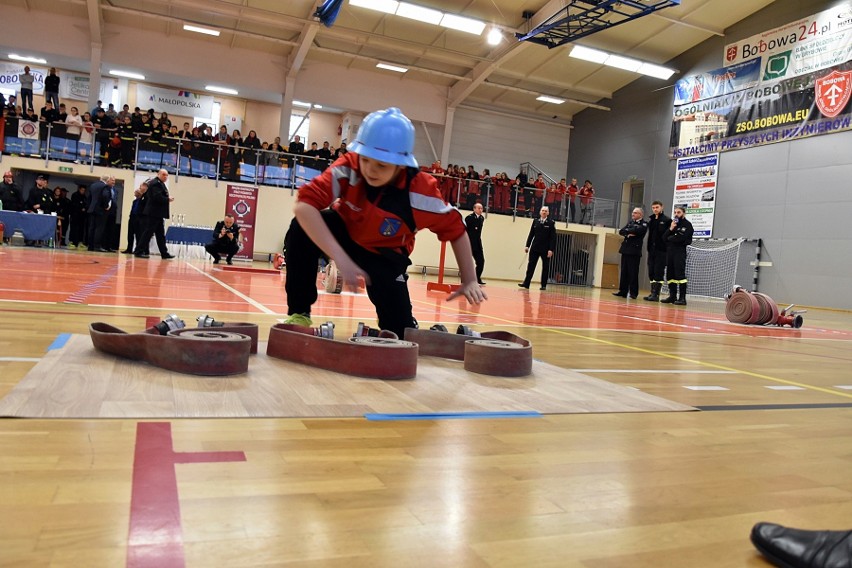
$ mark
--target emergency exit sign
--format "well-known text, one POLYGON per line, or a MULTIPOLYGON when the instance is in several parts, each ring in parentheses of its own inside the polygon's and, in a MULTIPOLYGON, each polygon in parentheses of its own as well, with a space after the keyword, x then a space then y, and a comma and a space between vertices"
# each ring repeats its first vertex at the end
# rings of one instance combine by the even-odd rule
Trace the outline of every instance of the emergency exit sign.
POLYGON ((64 166, 60 166, 58 169, 60 172, 71 173, 73 172, 73 168, 72 167, 64 166))

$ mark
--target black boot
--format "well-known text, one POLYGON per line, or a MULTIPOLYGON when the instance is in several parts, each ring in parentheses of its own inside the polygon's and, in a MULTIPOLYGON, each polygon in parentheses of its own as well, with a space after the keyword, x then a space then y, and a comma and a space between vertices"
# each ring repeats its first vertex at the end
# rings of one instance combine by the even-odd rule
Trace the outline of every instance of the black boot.
POLYGON ((669 295, 667 298, 660 300, 660 303, 675 303, 677 299, 677 284, 671 283, 668 285, 669 291, 669 295))
POLYGON ((654 302, 659 302, 659 295, 662 285, 661 283, 655 283, 657 282, 651 284, 651 294, 643 298, 644 300, 654 302))
POLYGON ((852 531, 813 531, 788 528, 770 523, 758 523, 752 529, 751 540, 754 545, 772 564, 794 568, 821 567, 836 567, 849 566, 850 554, 852 547, 852 531))
POLYGON ((678 299, 673 302, 676 305, 687 305, 686 296, 687 287, 687 283, 680 283, 678 286, 678 299))

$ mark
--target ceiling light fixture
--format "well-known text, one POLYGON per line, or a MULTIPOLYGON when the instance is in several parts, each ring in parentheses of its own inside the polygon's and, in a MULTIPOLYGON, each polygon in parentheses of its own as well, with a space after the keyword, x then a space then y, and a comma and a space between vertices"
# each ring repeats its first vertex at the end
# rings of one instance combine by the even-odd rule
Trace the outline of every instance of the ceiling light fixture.
POLYGON ((441 21, 444 15, 441 11, 423 7, 405 2, 400 2, 395 15, 434 25, 438 25, 441 21))
POLYGON ((562 104, 567 101, 563 99, 543 95, 536 97, 536 100, 548 103, 557 104, 562 104))
POLYGON ((379 63, 375 66, 378 68, 396 72, 401 73, 406 73, 408 70, 408 68, 393 65, 384 63, 379 63))
POLYGON ((306 107, 310 107, 312 106, 311 103, 304 102, 296 100, 295 99, 292 103, 293 105, 298 106, 306 107))
POLYGON ((213 92, 231 95, 237 95, 239 94, 237 90, 225 87, 209 85, 205 87, 205 90, 213 92))
POLYGON ((399 2, 395 0, 349 0, 349 5, 359 7, 370 9, 390 14, 395 14, 397 9, 399 6, 399 2))
POLYGON ((667 79, 673 75, 676 71, 672 69, 643 61, 577 45, 569 53, 570 57, 592 62, 662 79, 667 79))
POLYGON ((440 22, 440 26, 476 35, 481 35, 487 25, 484 22, 477 20, 452 14, 445 13, 440 22))
POLYGON ((220 31, 213 29, 192 25, 188 24, 184 24, 183 28, 184 30, 199 33, 218 37, 220 35, 220 31))
POLYGON ((109 74, 114 76, 126 78, 131 79, 141 80, 145 80, 145 76, 141 74, 137 73, 130 72, 118 70, 110 70, 109 74))
POLYGON ((9 54, 8 57, 9 59, 17 61, 33 63, 42 64, 47 64, 46 59, 36 57, 32 56, 22 56, 15 54, 9 54))
POLYGON ((499 45, 503 39, 503 35, 501 30, 496 27, 492 27, 487 36, 487 44, 494 46, 499 45))

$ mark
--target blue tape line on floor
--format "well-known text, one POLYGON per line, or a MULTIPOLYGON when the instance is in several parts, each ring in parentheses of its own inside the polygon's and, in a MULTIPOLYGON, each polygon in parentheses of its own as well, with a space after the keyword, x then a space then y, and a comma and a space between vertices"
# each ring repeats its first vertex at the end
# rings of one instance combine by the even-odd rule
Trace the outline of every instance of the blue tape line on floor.
POLYGON ((68 341, 71 337, 71 334, 67 333, 63 333, 58 335, 54 342, 46 349, 49 351, 62 348, 68 341))
POLYGON ((474 419, 536 417, 542 417, 541 413, 534 411, 518 411, 516 412, 474 412, 440 413, 404 414, 387 414, 373 413, 364 415, 367 420, 376 421, 409 420, 430 420, 453 419, 474 419))

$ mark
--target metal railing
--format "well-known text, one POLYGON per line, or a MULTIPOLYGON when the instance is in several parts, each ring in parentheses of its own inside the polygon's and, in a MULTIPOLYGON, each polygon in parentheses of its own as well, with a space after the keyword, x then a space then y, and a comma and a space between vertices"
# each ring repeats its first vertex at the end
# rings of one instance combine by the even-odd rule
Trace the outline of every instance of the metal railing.
POLYGON ((132 138, 124 136, 116 129, 102 129, 90 124, 76 127, 65 123, 32 122, 6 116, 3 140, 3 154, 42 158, 48 167, 50 160, 87 164, 92 172, 95 166, 131 169, 135 171, 156 171, 164 168, 178 180, 181 175, 213 179, 218 187, 218 181, 231 181, 296 189, 323 171, 331 161, 318 157, 266 150, 259 147, 243 145, 230 145, 220 142, 135 133, 132 138))

